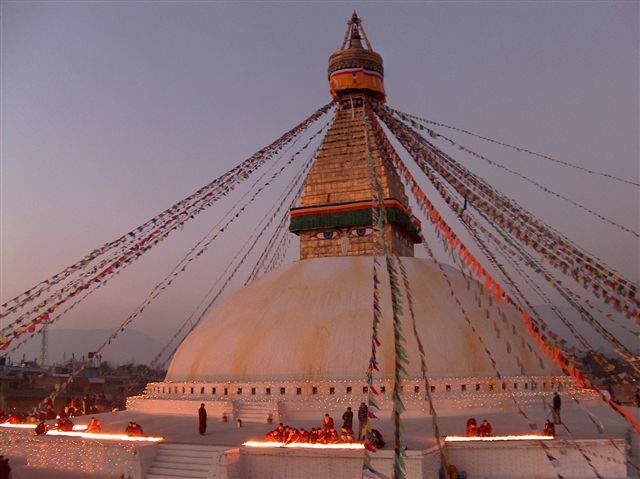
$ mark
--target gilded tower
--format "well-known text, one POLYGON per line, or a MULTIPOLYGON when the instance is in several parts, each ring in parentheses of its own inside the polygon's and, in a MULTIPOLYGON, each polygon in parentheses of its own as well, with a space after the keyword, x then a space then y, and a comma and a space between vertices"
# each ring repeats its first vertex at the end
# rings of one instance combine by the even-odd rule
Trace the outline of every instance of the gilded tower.
POLYGON ((371 208, 374 195, 371 184, 370 170, 366 158, 370 154, 374 161, 377 178, 383 191, 387 220, 384 232, 389 254, 413 257, 413 245, 420 242, 419 231, 420 224, 411 214, 400 178, 378 147, 365 110, 368 101, 384 102, 386 98, 383 81, 383 58, 373 50, 358 15, 354 12, 347 29, 341 48, 330 56, 328 74, 331 93, 336 103, 336 115, 306 181, 300 207, 292 209, 290 230, 300 236, 300 259, 330 256, 371 255, 374 251, 371 208))

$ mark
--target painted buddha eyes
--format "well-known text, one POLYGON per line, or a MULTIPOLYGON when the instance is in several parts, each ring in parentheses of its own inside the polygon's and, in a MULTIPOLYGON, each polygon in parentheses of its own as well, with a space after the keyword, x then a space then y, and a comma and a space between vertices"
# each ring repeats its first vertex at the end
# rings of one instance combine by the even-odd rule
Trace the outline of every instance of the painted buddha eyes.
MULTIPOLYGON (((372 234, 372 228, 368 227, 358 227, 349 229, 348 235, 354 237, 361 237, 368 236, 372 234)), ((337 239, 341 234, 341 230, 335 230, 331 231, 323 231, 316 234, 315 235, 316 238, 324 240, 328 240, 337 239)))
POLYGON ((318 233, 314 236, 319 239, 330 240, 338 237, 339 235, 338 231, 325 231, 318 233))
POLYGON ((372 228, 366 228, 362 227, 364 228, 354 228, 349 231, 352 236, 361 237, 370 235, 372 232, 372 228))

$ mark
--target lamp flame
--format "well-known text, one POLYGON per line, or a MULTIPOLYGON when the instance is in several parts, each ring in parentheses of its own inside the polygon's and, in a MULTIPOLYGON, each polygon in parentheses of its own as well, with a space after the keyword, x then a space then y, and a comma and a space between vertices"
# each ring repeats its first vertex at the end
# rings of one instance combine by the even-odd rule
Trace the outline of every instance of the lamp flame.
POLYGON ((261 448, 290 448, 313 449, 349 449, 360 450, 364 449, 364 445, 360 443, 341 443, 329 444, 307 443, 291 443, 287 444, 279 442, 261 441, 248 441, 242 444, 243 446, 261 448))
POLYGON ((70 432, 55 430, 49 430, 45 435, 58 436, 62 436, 79 437, 85 439, 110 440, 144 442, 142 441, 153 442, 158 442, 163 440, 163 437, 140 436, 128 436, 125 434, 92 433, 81 432, 77 431, 68 431, 70 432))
MULTIPOLYGON (((4 423, 0 423, 0 427, 6 428, 27 429, 34 429, 38 426, 35 424, 18 424, 4 423)), ((74 431, 81 431, 85 430, 89 426, 86 424, 80 424, 72 426, 74 431)))
MULTIPOLYGON (((73 431, 60 431, 55 429, 51 429, 46 432, 46 435, 57 436, 61 436, 80 437, 86 439, 111 440, 145 442, 158 442, 163 440, 163 437, 139 436, 129 436, 125 434, 90 433, 82 432, 89 426, 86 424, 73 425, 73 431)), ((0 427, 6 428, 25 429, 35 429, 37 424, 20 424, 0 423, 0 427)))

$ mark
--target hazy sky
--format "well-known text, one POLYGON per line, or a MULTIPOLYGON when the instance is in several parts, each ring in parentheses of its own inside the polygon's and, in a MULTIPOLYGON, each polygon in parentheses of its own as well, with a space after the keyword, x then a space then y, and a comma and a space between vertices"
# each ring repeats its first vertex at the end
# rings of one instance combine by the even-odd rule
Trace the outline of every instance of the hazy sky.
MULTIPOLYGON (((281 2, 1 2, 1 161, 0 296, 4 301, 63 269, 96 247, 125 233, 232 167, 273 140, 329 100, 326 69, 328 56, 340 45, 351 11, 356 7, 375 49, 383 55, 388 103, 395 108, 485 134, 577 164, 638 181, 640 176, 639 143, 639 2, 439 2, 435 3, 281 2)), ((66 328, 110 328, 120 323, 195 241, 220 217, 233 201, 194 220, 96 294, 59 325, 66 328)), ((519 180, 467 157, 459 160, 632 280, 640 276, 638 241, 575 208, 543 194, 519 180)), ((452 137, 637 231, 640 220, 638 189, 454 135, 452 137)), ((275 189, 248 214, 244 225, 232 230, 133 326, 162 341, 168 338, 210 288, 238 243, 268 208, 275 189)))

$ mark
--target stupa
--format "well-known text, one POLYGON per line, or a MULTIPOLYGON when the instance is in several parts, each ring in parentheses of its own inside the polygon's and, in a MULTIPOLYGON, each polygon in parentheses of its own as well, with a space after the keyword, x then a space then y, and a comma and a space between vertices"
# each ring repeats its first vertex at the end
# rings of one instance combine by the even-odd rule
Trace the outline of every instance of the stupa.
MULTIPOLYGON (((239 291, 209 314, 181 344, 171 362, 165 382, 150 385, 146 404, 164 410, 191 409, 202 400, 213 401, 232 416, 247 419, 316 417, 331 404, 360 402, 367 390, 364 374, 370 354, 373 237, 372 232, 372 188, 366 155, 373 157, 387 215, 384 233, 389 254, 401 257, 411 285, 418 330, 427 352, 431 393, 449 407, 469 405, 482 396, 484 403, 498 406, 510 398, 504 393, 515 388, 521 396, 537 397, 539 391, 576 386, 548 360, 538 358, 515 331, 523 321, 515 313, 492 302, 479 287, 453 268, 446 269, 462 302, 490 350, 495 352, 496 367, 506 376, 499 382, 483 347, 463 319, 437 266, 428 260, 414 257, 414 248, 420 241, 420 224, 412 214, 402 182, 390 162, 378 145, 364 110, 366 101, 385 102, 383 58, 371 48, 359 18, 352 16, 342 48, 329 57, 329 85, 338 110, 307 179, 299 207, 291 209, 290 231, 300 237, 300 260, 262 276, 239 291), (507 351, 493 321, 486 320, 490 311, 513 330, 512 351, 507 351), (514 363, 513 354, 522 359, 519 369, 514 363)), ((409 411, 424 412, 427 408, 416 341, 406 341, 410 360, 404 387, 409 411)), ((383 392, 382 406, 387 408, 394 368, 392 321, 386 321, 381 325, 378 380, 383 392)), ((392 318, 388 275, 381 278, 383 317, 392 318)))
MULTIPOLYGON (((252 448, 241 444, 248 439, 260 439, 280 421, 300 427, 318 427, 325 412, 339 418, 347 406, 355 408, 368 397, 370 385, 364 378, 371 356, 373 265, 376 248, 372 208, 376 193, 370 180, 374 169, 387 218, 382 229, 387 254, 396 256, 405 268, 412 295, 417 333, 424 346, 429 382, 424 382, 416 338, 407 333, 406 349, 408 364, 401 388, 406 410, 404 414, 407 437, 406 478, 439 478, 441 460, 431 428, 435 421, 427 397, 428 392, 440 419, 440 435, 463 435, 467 417, 490 418, 496 431, 517 436, 503 442, 444 442, 448 459, 471 477, 516 478, 593 477, 594 466, 606 478, 626 478, 624 431, 626 427, 609 409, 597 405, 597 395, 583 389, 542 354, 528 336, 520 314, 486 294, 484 287, 455 268, 413 256, 422 241, 421 224, 413 215, 402 182, 385 149, 378 145, 367 104, 385 102, 383 58, 373 50, 359 18, 354 12, 340 49, 329 58, 328 80, 336 114, 306 180, 299 206, 290 210, 290 234, 299 235, 301 260, 274 270, 252 281, 210 312, 184 340, 173 357, 165 381, 148 384, 146 395, 129 399, 128 411, 100 415, 105 431, 121 431, 130 419, 141 423, 147 433, 163 437, 165 443, 137 446, 124 442, 108 447, 88 441, 59 452, 43 439, 23 436, 12 430, 8 443, 16 455, 28 454, 32 465, 99 473, 100 477, 167 478, 307 478, 362 477, 363 448, 339 449, 252 448), (544 423, 549 397, 559 390, 567 403, 581 403, 564 411, 573 432, 549 445, 519 437, 532 431, 529 417, 544 423), (204 402, 211 426, 205 437, 197 434, 197 409, 204 402), (586 407, 591 418, 606 426, 608 436, 600 437, 583 418, 586 407), (557 467, 549 457, 561 457, 557 467), (460 304, 467 312, 466 320, 461 313, 460 304), (58 458, 67 453, 64 465, 58 458)), ((379 272, 380 307, 383 319, 379 327, 375 386, 378 390, 379 428, 389 435, 395 364, 390 278, 382 268, 379 272)), ((379 450, 372 461, 381 478, 392 476, 393 451, 379 450)), ((406 314, 404 330, 412 330, 406 314)))
MULTIPOLYGON (((405 267, 411 291, 417 328, 427 356, 429 384, 422 378, 418 349, 415 339, 409 337, 406 346, 409 362, 401 390, 413 438, 428 436, 430 414, 426 386, 439 414, 459 423, 458 431, 463 432, 466 413, 487 416, 502 423, 503 431, 529 433, 513 406, 515 396, 520 407, 535 407, 542 413, 545 402, 556 390, 592 405, 597 396, 580 388, 528 340, 520 314, 492 300, 481 285, 450 266, 443 265, 451 287, 435 263, 413 256, 421 241, 421 224, 413 215, 401 180, 383 148, 378 144, 366 110, 368 102, 385 102, 383 58, 373 50, 358 16, 354 13, 340 49, 329 58, 328 81, 337 112, 308 176, 299 206, 290 210, 290 232, 300 237, 300 261, 277 268, 242 288, 215 309, 185 338, 173 357, 165 381, 148 385, 147 395, 131 402, 131 409, 149 414, 193 415, 203 401, 211 416, 249 424, 283 423, 314 425, 327 412, 338 418, 348 405, 356 409, 369 393, 365 375, 371 352, 371 336, 374 238, 372 224, 373 191, 367 157, 372 158, 387 217, 383 230, 388 255, 397 255, 405 267), (451 294, 452 287, 476 331, 468 326, 451 294)), ((241 477, 361 477, 362 452, 279 450, 240 448, 220 451, 221 471, 242 470, 241 477)), ((539 477, 555 477, 539 445, 529 441, 492 451, 464 444, 446 446, 457 463, 474 472, 489 472, 492 477, 531 477, 532 467, 540 467, 539 477), (497 453, 502 457, 500 467, 490 463, 497 453)), ((380 273, 381 311, 386 320, 380 324, 377 381, 379 416, 388 422, 382 429, 389 433, 394 364, 391 291, 388 274, 380 273)), ((441 462, 433 442, 417 442, 418 451, 407 453, 407 478, 437 477, 441 462)), ((620 451, 603 442, 591 445, 602 452, 601 462, 615 455, 618 463, 607 477, 621 477, 620 451)), ((571 469, 579 478, 589 469, 574 449, 565 458, 564 474, 571 469)), ((376 462, 391 477, 391 451, 378 451, 376 462)))

